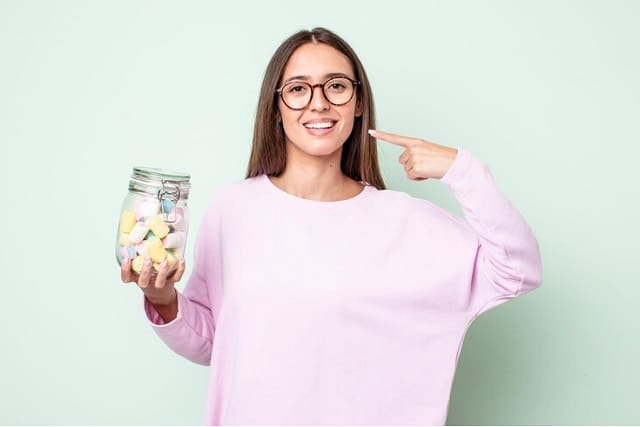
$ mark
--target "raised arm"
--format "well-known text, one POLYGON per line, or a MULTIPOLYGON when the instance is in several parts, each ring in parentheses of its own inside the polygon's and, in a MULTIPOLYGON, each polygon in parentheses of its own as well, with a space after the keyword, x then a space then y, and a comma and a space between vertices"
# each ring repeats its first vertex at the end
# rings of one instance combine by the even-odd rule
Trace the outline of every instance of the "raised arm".
POLYGON ((451 189, 463 210, 466 222, 449 213, 452 220, 462 223, 474 233, 479 241, 470 286, 469 311, 474 317, 503 302, 535 289, 542 283, 542 266, 538 242, 526 221, 507 198, 500 192, 488 167, 465 150, 446 147, 420 139, 401 136, 378 131, 371 131, 372 136, 406 148, 399 159, 410 179, 418 181, 431 178, 439 179, 451 189))

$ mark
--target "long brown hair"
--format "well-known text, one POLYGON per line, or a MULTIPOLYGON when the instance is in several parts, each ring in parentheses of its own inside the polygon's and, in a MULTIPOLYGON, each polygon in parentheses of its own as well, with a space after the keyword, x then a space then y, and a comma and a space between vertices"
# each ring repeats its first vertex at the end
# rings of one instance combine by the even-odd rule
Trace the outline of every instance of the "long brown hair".
POLYGON ((375 129, 375 113, 372 93, 366 73, 355 52, 344 40, 334 33, 324 28, 319 27, 309 31, 305 30, 297 32, 284 41, 274 53, 266 69, 257 106, 252 148, 246 175, 249 178, 263 174, 279 176, 285 170, 286 160, 286 142, 282 124, 278 119, 278 100, 276 90, 282 78, 285 67, 290 57, 297 48, 308 43, 324 43, 338 50, 348 58, 355 71, 355 79, 362 83, 356 87, 357 99, 362 109, 362 115, 355 118, 352 132, 343 145, 341 160, 341 169, 344 174, 357 181, 362 181, 379 189, 386 189, 379 169, 375 139, 368 134, 368 129, 375 129))

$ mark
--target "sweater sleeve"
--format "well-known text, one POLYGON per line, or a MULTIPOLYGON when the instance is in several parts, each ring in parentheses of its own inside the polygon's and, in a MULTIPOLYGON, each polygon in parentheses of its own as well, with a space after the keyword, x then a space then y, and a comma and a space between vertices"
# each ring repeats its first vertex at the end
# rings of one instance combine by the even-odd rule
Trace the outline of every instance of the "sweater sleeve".
POLYGON ((510 202, 500 192, 488 167, 463 149, 459 149, 453 164, 441 181, 451 189, 462 208, 467 221, 478 240, 478 247, 472 271, 469 307, 472 316, 477 316, 500 304, 539 287, 542 280, 542 266, 538 242, 526 221, 510 202))
POLYGON ((215 210, 210 206, 206 213, 197 235, 194 250, 194 262, 192 272, 183 292, 178 292, 178 313, 176 318, 166 324, 148 300, 144 297, 144 307, 146 315, 157 335, 176 353, 198 364, 206 365, 210 364, 215 326, 214 314, 212 308, 211 290, 220 286, 219 220, 215 210))

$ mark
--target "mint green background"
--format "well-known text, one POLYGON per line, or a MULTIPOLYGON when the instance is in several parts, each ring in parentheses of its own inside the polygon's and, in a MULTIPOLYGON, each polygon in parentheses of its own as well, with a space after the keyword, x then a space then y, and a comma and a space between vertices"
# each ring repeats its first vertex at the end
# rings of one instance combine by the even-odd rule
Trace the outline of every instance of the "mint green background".
MULTIPOLYGON (((640 1, 446 1, 304 2, 106 1, 0 1, 0 196, 2 289, 0 371, 0 424, 201 424, 208 370, 176 356, 162 344, 145 321, 140 290, 120 283, 113 247, 119 211, 133 165, 146 165, 186 171, 193 175, 191 243, 209 195, 221 184, 244 178, 259 87, 267 61, 278 44, 294 31, 319 25, 335 30, 354 46, 370 75, 378 110, 379 129, 420 137, 445 145, 466 148, 489 165, 499 185, 530 223, 540 242, 544 264, 543 288, 483 315, 469 329, 453 388, 448 424, 640 424, 639 322, 638 313, 640 251, 638 245, 640 110, 640 1)), ((446 187, 438 181, 408 182, 397 160, 401 149, 379 143, 383 173, 389 187, 431 200, 459 214, 461 210, 446 187)))

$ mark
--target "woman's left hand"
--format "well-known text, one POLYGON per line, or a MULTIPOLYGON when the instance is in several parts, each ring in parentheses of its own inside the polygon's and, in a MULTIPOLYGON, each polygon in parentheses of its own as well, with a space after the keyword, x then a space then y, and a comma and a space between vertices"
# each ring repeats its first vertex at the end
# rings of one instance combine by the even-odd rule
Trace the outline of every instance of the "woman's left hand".
POLYGON ((448 171, 456 158, 458 150, 457 149, 436 144, 422 139, 403 136, 393 134, 376 130, 370 130, 369 134, 375 138, 406 148, 399 158, 399 162, 403 165, 408 178, 415 181, 422 181, 430 178, 441 179, 448 171))

